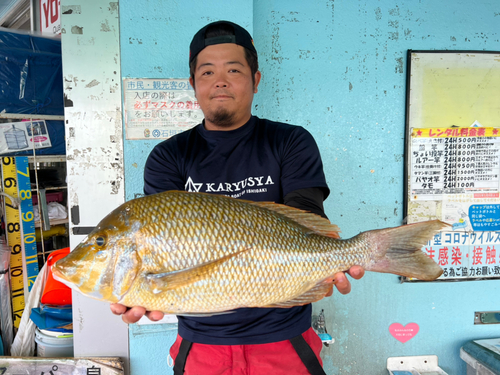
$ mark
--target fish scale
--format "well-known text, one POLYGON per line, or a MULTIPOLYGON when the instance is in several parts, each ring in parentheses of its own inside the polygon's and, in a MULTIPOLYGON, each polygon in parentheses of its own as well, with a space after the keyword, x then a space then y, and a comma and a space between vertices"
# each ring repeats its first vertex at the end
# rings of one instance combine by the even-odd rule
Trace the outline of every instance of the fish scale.
POLYGON ((387 272, 429 280, 437 278, 442 272, 441 268, 420 250, 429 239, 447 225, 439 221, 433 221, 393 228, 365 232, 345 241, 338 238, 338 228, 319 216, 289 207, 267 202, 252 202, 216 195, 172 191, 135 199, 125 203, 106 216, 91 234, 72 252, 53 266, 53 273, 58 279, 92 297, 131 306, 142 306, 147 309, 185 315, 223 312, 242 307, 287 307, 309 303, 322 299, 332 286, 334 274, 356 265, 378 272, 387 272))
MULTIPOLYGON (((321 238, 317 236, 310 250, 301 252, 292 257, 287 256, 286 249, 290 247, 290 231, 283 231, 279 239, 268 239, 262 234, 253 242, 259 246, 263 246, 242 255, 238 256, 223 264, 215 273, 208 283, 204 280, 179 289, 173 295, 155 294, 148 293, 147 288, 137 293, 133 291, 124 298, 121 302, 130 305, 147 305, 154 309, 176 313, 187 311, 207 312, 213 310, 212 306, 217 305, 221 311, 231 310, 243 306, 249 307, 267 305, 287 301, 304 291, 302 284, 288 284, 295 275, 303 276, 305 268, 309 270, 307 284, 314 284, 333 274, 331 269, 335 261, 327 252, 318 250, 324 254, 310 259, 309 254, 315 249, 325 249, 331 247, 329 243, 332 239, 327 237, 321 238), (232 283, 227 278, 227 274, 237 278, 245 276, 243 285, 232 283), (204 303, 200 306, 198 298, 190 298, 191 295, 202 294, 204 303), (228 289, 225 284, 238 285, 228 289), (274 262, 270 263, 265 261, 274 258, 274 262), (243 267, 242 264, 250 264, 250 267, 243 267), (273 282, 273 288, 269 287, 269 282, 273 282), (241 289, 246 290, 248 293, 241 293, 241 289), (130 298, 140 296, 140 299, 130 298)), ((343 264, 338 264, 341 268, 333 270, 335 272, 342 269, 343 264)))

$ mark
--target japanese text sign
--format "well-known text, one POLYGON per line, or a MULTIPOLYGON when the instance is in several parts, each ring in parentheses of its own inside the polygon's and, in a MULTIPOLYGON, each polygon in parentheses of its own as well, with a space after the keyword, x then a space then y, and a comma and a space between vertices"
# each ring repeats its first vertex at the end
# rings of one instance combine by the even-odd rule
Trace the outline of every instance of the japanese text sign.
POLYGON ((495 128, 427 128, 423 129, 413 129, 411 136, 411 200, 441 200, 444 194, 484 193, 499 193, 500 151, 500 144, 499 129, 495 128))
POLYGON ((440 279, 463 279, 486 278, 500 278, 500 232, 485 231, 483 232, 442 232, 438 234, 422 249, 431 259, 435 260, 444 271, 440 279))
POLYGON ((191 128, 203 121, 203 114, 197 101, 194 92, 189 83, 188 79, 123 79, 126 139, 166 139, 176 134, 191 128))
POLYGON ((500 204, 476 205, 478 204, 469 206, 469 216, 472 226, 475 231, 496 231, 500 230, 500 204))

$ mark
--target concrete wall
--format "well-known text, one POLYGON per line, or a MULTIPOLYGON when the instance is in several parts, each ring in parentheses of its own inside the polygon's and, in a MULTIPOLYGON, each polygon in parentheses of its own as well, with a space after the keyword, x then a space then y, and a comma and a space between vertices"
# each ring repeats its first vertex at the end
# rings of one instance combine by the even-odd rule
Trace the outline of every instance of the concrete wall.
MULTIPOLYGON (((95 227, 102 218, 124 201, 123 138, 122 133, 120 64, 118 2, 109 2, 104 5, 99 0, 62 0, 61 4, 62 16, 62 46, 66 125, 68 204, 70 211, 70 242, 72 250, 85 236, 81 227, 95 227)), ((111 314, 108 303, 94 300, 73 292, 74 339, 75 356, 81 357, 96 356, 128 356, 128 328, 118 317, 111 314)))
MULTIPOLYGON (((120 4, 121 56, 122 78, 189 78, 188 60, 189 56, 189 45, 194 34, 206 24, 221 19, 226 19, 238 23, 252 32, 253 28, 253 3, 249 0, 242 0, 232 1, 230 6, 222 2, 212 1, 166 2, 161 0, 143 1, 122 0, 120 4)), ((125 141, 125 174, 126 200, 134 198, 135 194, 143 194, 143 167, 149 153, 157 142, 153 141, 135 141, 125 141)))
MULTIPOLYGON (((263 79, 254 103, 254 115, 305 126, 317 140, 324 161, 326 175, 332 191, 326 203, 326 211, 331 221, 341 226, 343 237, 349 237, 364 230, 399 225, 402 221, 406 53, 408 49, 500 50, 500 3, 495 0, 462 1, 396 0, 320 0, 312 2, 275 0, 233 1, 225 3, 214 1, 166 2, 158 0, 121 0, 120 5, 121 77, 172 78, 188 78, 188 47, 192 36, 203 24, 220 19, 227 19, 241 24, 252 32, 259 55, 263 79)), ((391 356, 437 354, 443 369, 451 374, 465 373, 465 365, 459 357, 459 349, 467 340, 500 336, 499 325, 473 326, 474 311, 499 310, 500 281, 400 284, 394 275, 368 274, 363 280, 355 283, 349 296, 335 295, 316 304, 314 310, 325 309, 328 330, 337 341, 322 352, 327 374, 386 374, 386 359, 391 356), (396 322, 404 325, 413 322, 421 326, 418 335, 404 345, 391 337, 388 330, 389 325, 396 322)), ((175 335, 175 326, 131 326, 130 349, 132 373, 165 373, 166 355, 175 335)), ((154 141, 124 141, 126 200, 142 192, 142 176, 144 163, 154 141)))

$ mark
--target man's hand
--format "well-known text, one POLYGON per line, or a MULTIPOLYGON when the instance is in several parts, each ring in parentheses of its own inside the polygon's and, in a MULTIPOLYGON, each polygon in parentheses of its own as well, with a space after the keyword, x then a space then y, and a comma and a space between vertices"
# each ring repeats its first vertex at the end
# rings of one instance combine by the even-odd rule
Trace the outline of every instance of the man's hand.
POLYGON ((115 303, 110 305, 111 312, 116 315, 121 315, 124 322, 128 324, 132 324, 138 321, 145 315, 152 321, 158 321, 163 319, 164 313, 160 311, 147 311, 144 307, 136 306, 129 308, 121 304, 115 303))
MULTIPOLYGON (((351 289, 351 284, 346 275, 345 272, 339 272, 334 275, 333 283, 341 294, 346 294, 350 293, 351 289)), ((347 272, 351 277, 358 280, 363 277, 365 272, 363 268, 359 266, 352 266, 347 272)), ((326 295, 327 297, 333 295, 333 285, 330 291, 326 295)))

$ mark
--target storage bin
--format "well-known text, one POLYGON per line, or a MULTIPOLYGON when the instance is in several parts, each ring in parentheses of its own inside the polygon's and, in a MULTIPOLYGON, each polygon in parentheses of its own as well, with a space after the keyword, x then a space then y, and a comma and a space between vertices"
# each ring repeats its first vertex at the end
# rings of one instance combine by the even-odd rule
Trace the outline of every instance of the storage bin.
POLYGON ((460 351, 460 356, 467 364, 467 375, 500 375, 500 338, 495 339, 473 340, 465 344, 460 351))
MULTIPOLYGON (((63 192, 61 191, 57 192, 54 192, 46 193, 46 203, 55 202, 59 202, 59 203, 63 201, 63 192)), ((33 194, 32 197, 32 202, 33 206, 38 204, 38 196, 37 194, 33 194)))
POLYGON ((73 343, 73 335, 63 335, 58 332, 52 332, 45 330, 40 330, 37 328, 35 332, 35 341, 37 344, 37 357, 72 357, 74 356, 73 343))
POLYGON ((58 250, 51 253, 47 260, 48 271, 47 278, 44 289, 41 299, 41 304, 54 305, 59 306, 72 304, 72 293, 70 288, 62 283, 54 279, 51 269, 52 265, 70 253, 70 248, 66 248, 58 250))

